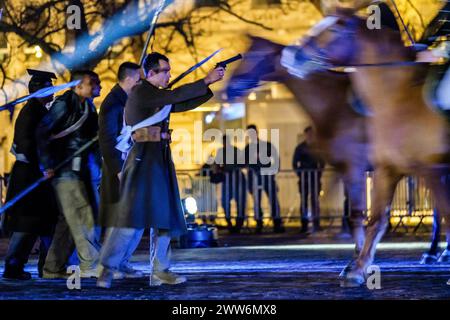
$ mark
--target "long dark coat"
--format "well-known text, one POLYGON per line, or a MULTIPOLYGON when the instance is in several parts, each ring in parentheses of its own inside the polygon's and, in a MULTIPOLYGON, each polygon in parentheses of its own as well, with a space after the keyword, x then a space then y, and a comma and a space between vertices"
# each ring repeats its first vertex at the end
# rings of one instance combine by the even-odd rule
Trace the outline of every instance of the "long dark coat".
MULTIPOLYGON (((178 236, 186 233, 186 224, 180 198, 174 165, 171 157, 169 144, 166 140, 158 142, 151 142, 135 143, 130 151, 122 172, 120 212, 115 226, 121 227, 144 228, 152 227, 154 228, 168 230, 172 236, 178 236)), ((154 114, 168 104, 172 104, 172 112, 180 112, 194 109, 209 100, 213 95, 203 80, 182 86, 171 91, 156 88, 145 80, 133 88, 128 98, 125 109, 125 116, 127 124, 132 126, 154 114)), ((169 118, 156 125, 162 126, 162 131, 167 131, 169 124, 169 118)))
POLYGON ((118 175, 121 171, 123 163, 121 152, 115 148, 117 136, 119 136, 123 126, 123 116, 125 104, 127 100, 127 94, 117 83, 106 97, 100 108, 99 117, 99 139, 100 149, 103 157, 102 170, 102 177, 100 191, 100 209, 99 224, 104 227, 113 227, 116 219, 116 213, 120 198, 119 190, 120 186, 118 175))
MULTIPOLYGON (((47 108, 37 99, 30 99, 20 112, 16 121, 15 127, 14 138, 15 152, 24 155, 29 163, 16 160, 12 170, 7 190, 6 201, 10 200, 27 187, 43 176, 39 166, 37 146, 35 134, 37 126, 41 120, 48 112, 47 108)), ((50 184, 45 182, 32 192, 6 211, 5 222, 5 229, 9 232, 24 232, 42 235, 52 235, 57 218, 58 210, 56 200, 53 190, 50 184)))

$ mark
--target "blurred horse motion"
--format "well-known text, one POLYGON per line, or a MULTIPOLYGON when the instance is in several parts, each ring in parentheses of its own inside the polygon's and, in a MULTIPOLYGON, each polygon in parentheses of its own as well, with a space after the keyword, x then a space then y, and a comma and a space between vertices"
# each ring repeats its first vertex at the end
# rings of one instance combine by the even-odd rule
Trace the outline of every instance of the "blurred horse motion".
POLYGON ((342 178, 350 199, 350 224, 355 244, 355 252, 359 253, 363 246, 364 236, 366 172, 370 167, 366 117, 352 108, 351 103, 354 99, 351 93, 350 80, 346 74, 331 72, 318 73, 305 80, 292 75, 279 63, 285 46, 258 37, 250 37, 251 44, 243 59, 233 73, 226 89, 227 99, 234 100, 245 96, 253 89, 260 85, 262 81, 275 81, 285 84, 310 117, 315 127, 316 135, 316 144, 314 149, 317 154, 329 163, 334 166, 342 178))
MULTIPOLYGON (((413 47, 405 47, 399 32, 388 28, 368 29, 365 20, 347 11, 334 17, 334 22, 315 35, 295 53, 307 60, 313 61, 323 70, 336 67, 351 71, 350 78, 352 86, 358 95, 374 114, 367 119, 375 169, 372 209, 363 248, 356 261, 341 274, 343 286, 358 286, 363 284, 367 276, 366 271, 373 261, 377 244, 381 239, 388 224, 388 212, 397 184, 402 177, 412 174, 424 178, 434 197, 437 210, 445 219, 445 228, 448 242, 450 233, 450 188, 448 178, 450 163, 450 137, 449 122, 444 113, 427 103, 424 97, 424 83, 429 65, 416 62, 416 52, 413 47)), ((308 77, 309 71, 304 64, 296 66, 298 71, 308 77)))

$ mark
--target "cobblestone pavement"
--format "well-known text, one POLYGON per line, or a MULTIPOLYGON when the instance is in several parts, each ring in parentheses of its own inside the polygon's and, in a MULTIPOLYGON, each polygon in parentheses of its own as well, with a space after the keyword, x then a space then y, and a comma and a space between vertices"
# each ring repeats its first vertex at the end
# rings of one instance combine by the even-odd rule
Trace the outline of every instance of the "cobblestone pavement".
MULTIPOLYGON (((68 290, 65 280, 45 280, 37 278, 36 259, 32 259, 27 268, 33 275, 33 280, 26 282, 15 282, 0 280, 0 299, 99 299, 103 300, 116 299, 188 300, 211 299, 215 300, 236 299, 316 299, 320 300, 351 299, 450 299, 450 286, 445 284, 450 277, 450 265, 421 266, 418 262, 422 253, 428 246, 426 239, 389 237, 381 246, 375 262, 381 269, 381 290, 370 290, 366 287, 358 288, 340 288, 337 279, 339 273, 352 256, 352 246, 348 240, 339 240, 324 236, 315 236, 305 239, 293 234, 258 236, 243 235, 232 237, 224 237, 219 248, 189 249, 175 249, 173 253, 173 265, 172 270, 187 276, 189 282, 174 286, 148 287, 148 278, 133 280, 118 280, 113 283, 113 288, 109 290, 96 289, 94 279, 81 279, 81 290, 68 290)), ((148 274, 148 256, 145 252, 145 239, 133 261, 134 265, 148 274)))

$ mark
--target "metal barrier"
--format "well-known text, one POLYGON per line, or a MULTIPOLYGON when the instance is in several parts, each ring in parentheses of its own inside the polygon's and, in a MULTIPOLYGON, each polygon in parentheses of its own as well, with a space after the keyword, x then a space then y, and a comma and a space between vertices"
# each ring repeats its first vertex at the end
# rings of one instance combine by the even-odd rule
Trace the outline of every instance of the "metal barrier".
POLYGON ((415 233, 423 224, 425 220, 432 220, 434 207, 434 202, 430 190, 425 185, 424 178, 411 177, 407 177, 402 179, 397 186, 394 198, 391 207, 391 222, 393 225, 393 231, 396 231, 400 227, 404 228, 407 232, 409 230, 409 226, 413 225, 415 233))
MULTIPOLYGON (((297 172, 290 170, 282 170, 277 174, 275 179, 268 179, 263 181, 244 168, 242 175, 230 174, 225 174, 222 182, 217 184, 211 183, 209 175, 213 172, 203 170, 202 176, 197 170, 178 171, 180 194, 185 195, 190 194, 196 198, 199 211, 198 216, 204 220, 220 220, 224 221, 227 215, 222 197, 226 197, 226 202, 231 201, 229 218, 238 218, 239 195, 242 189, 238 186, 245 185, 245 217, 247 225, 254 224, 258 217, 258 209, 261 209, 264 221, 269 222, 275 217, 280 217, 285 224, 298 226, 301 216, 302 206, 308 220, 320 219, 323 225, 328 227, 341 225, 344 212, 345 199, 344 186, 337 173, 333 169, 317 170, 300 170, 299 175, 304 178, 299 180, 297 172), (309 201, 301 201, 300 192, 307 195, 309 201), (315 207, 319 208, 320 216, 316 217, 315 207), (270 199, 275 189, 276 200, 270 199), (271 205, 280 206, 274 210, 271 205), (318 195, 315 203, 314 195, 318 195), (188 183, 186 176, 190 177, 188 183), (256 205, 261 201, 261 206, 256 205)), ((433 199, 422 178, 406 177, 398 185, 391 206, 391 223, 395 232, 401 228, 408 232, 412 227, 414 232, 431 221, 433 214, 433 199)), ((373 172, 366 172, 366 211, 370 216, 371 208, 371 195, 373 188, 373 172)))
MULTIPOLYGON (((197 170, 187 170, 177 171, 178 183, 181 197, 192 196, 197 200, 198 216, 205 222, 223 222, 227 219, 225 211, 229 211, 228 216, 234 220, 238 215, 238 211, 239 195, 243 196, 244 202, 244 211, 243 215, 247 226, 254 225, 260 213, 264 221, 270 223, 273 217, 282 219, 285 225, 298 225, 300 218, 301 206, 310 221, 315 219, 314 205, 314 195, 318 195, 317 203, 320 210, 320 222, 327 222, 327 226, 340 226, 343 217, 345 196, 343 185, 335 171, 331 169, 320 170, 302 170, 298 173, 304 177, 300 186, 297 173, 292 170, 281 170, 274 179, 265 180, 251 174, 247 169, 243 169, 241 174, 225 174, 222 182, 215 184, 210 181, 211 170, 205 170, 201 173, 197 170), (313 190, 308 194, 309 200, 307 205, 301 201, 300 190, 304 194, 307 185, 313 190), (224 208, 224 203, 229 203, 229 210, 224 208), (276 196, 276 201, 269 198, 271 194, 276 196), (273 210, 272 205, 277 206, 273 210)), ((401 229, 408 231, 412 228, 414 233, 420 228, 432 222, 434 204, 430 190, 426 188, 423 178, 405 177, 398 185, 391 206, 391 222, 394 231, 401 229)), ((367 172, 366 177, 367 186, 366 191, 366 211, 369 216, 371 211, 371 192, 373 188, 373 176, 372 172, 367 172)), ((5 178, 0 176, 0 207, 4 202, 6 193, 5 178)))

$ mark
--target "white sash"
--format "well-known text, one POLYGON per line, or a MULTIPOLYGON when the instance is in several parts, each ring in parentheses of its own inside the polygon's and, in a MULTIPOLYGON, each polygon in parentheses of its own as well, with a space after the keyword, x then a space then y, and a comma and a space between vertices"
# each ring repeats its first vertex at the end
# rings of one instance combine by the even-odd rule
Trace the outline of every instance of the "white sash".
POLYGON ((123 122, 125 122, 121 131, 121 135, 115 140, 118 142, 115 147, 117 149, 122 152, 122 159, 125 160, 129 151, 133 144, 131 137, 133 131, 135 131, 138 129, 153 125, 162 121, 167 118, 171 110, 172 105, 163 106, 165 107, 150 117, 140 122, 133 126, 126 125, 125 118, 123 122))

